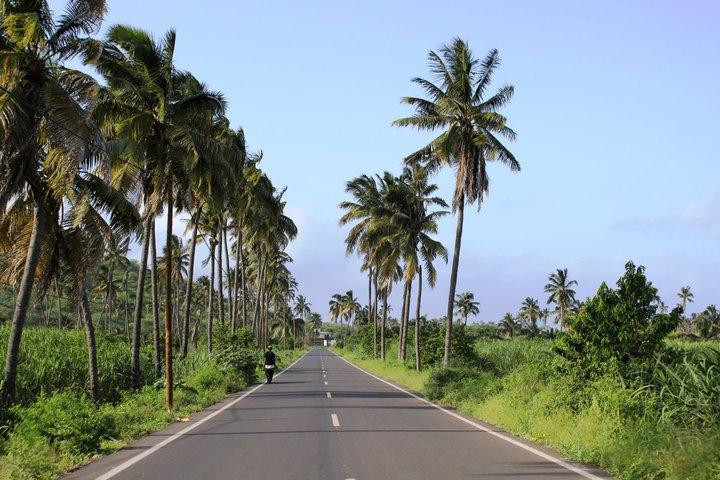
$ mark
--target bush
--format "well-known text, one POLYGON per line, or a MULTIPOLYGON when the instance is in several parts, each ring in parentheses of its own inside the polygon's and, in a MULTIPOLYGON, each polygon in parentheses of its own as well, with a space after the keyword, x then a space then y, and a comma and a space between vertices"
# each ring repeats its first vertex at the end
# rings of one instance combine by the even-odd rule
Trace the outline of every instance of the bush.
POLYGON ((451 404, 455 404, 461 401, 474 400, 479 400, 483 398, 490 392, 494 390, 493 383, 496 379, 494 375, 488 372, 475 369, 461 368, 455 368, 451 367, 439 369, 432 371, 425 387, 425 393, 430 400, 443 401, 451 404))
POLYGON ((617 282, 618 290, 613 290, 603 283, 595 296, 589 299, 579 313, 567 318, 568 331, 559 337, 555 351, 567 360, 564 367, 585 379, 597 378, 615 372, 627 378, 630 372, 651 367, 653 358, 664 346, 664 338, 680 324, 682 309, 678 306, 668 315, 657 313, 657 291, 644 275, 644 266, 637 267, 631 262, 627 262, 625 274, 617 282))
MULTIPOLYGON (((421 360, 425 366, 436 366, 441 364, 444 356, 445 337, 446 327, 444 323, 431 322, 421 333, 421 360)), ((478 362, 478 358, 474 347, 474 343, 465 326, 459 323, 455 323, 452 330, 451 347, 451 363, 459 367, 477 366, 478 362)))
POLYGON ((49 443, 62 451, 77 454, 91 454, 97 451, 100 447, 102 440, 110 436, 113 430, 113 423, 111 419, 100 411, 87 397, 68 391, 49 396, 41 395, 35 403, 27 408, 15 407, 17 416, 19 420, 10 437, 10 445, 13 446, 12 438, 21 437, 31 438, 36 437, 45 437, 49 443))
POLYGON ((219 365, 227 369, 240 376, 246 384, 253 383, 257 377, 257 368, 259 360, 259 351, 247 348, 236 348, 232 346, 228 346, 223 349, 216 352, 214 355, 219 365))
POLYGON ((374 334, 375 330, 373 324, 362 324, 356 328, 354 332, 346 338, 345 345, 348 348, 364 356, 372 356, 374 352, 374 334))

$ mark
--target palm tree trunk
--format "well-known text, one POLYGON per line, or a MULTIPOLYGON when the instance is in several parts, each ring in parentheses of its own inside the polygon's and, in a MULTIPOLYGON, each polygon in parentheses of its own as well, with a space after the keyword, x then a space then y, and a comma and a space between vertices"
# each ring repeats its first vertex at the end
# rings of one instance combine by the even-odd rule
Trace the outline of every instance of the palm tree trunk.
POLYGON ((373 270, 371 266, 369 269, 368 276, 368 305, 367 309, 368 317, 368 321, 369 323, 372 317, 372 274, 373 270))
MULTIPOLYGON (((246 298, 246 281, 244 265, 244 257, 242 235, 240 228, 238 228, 237 235, 237 257, 239 261, 236 266, 236 274, 240 273, 240 288, 242 316, 242 326, 247 327, 246 298)), ((237 290, 237 282, 236 284, 236 292, 237 290)))
POLYGON ((56 299, 57 312, 58 316, 57 315, 58 328, 63 328, 62 321, 62 311, 61 304, 60 291, 58 282, 57 277, 54 279, 54 283, 56 299))
POLYGON ((181 357, 184 358, 187 356, 190 324, 190 314, 192 299, 193 280, 195 257, 197 238, 198 224, 199 210, 193 222, 193 230, 191 239, 191 243, 185 299, 183 323, 183 329, 181 349, 181 357))
POLYGON ((155 378, 160 378, 162 375, 162 364, 160 347, 159 304, 159 286, 157 266, 157 259, 155 225, 154 219, 152 223, 152 228, 150 248, 151 252, 151 287, 152 309, 152 324, 153 346, 155 373, 155 378))
POLYGON ((387 306, 388 294, 387 287, 385 287, 383 297, 383 310, 381 326, 380 331, 380 352, 381 360, 385 361, 385 350, 386 352, 385 343, 385 332, 387 317, 387 306))
POLYGON ((151 215, 146 219, 146 223, 143 238, 141 256, 138 274, 133 322, 133 331, 131 351, 131 381, 132 387, 135 391, 140 388, 140 358, 141 324, 143 309, 145 278, 147 267, 149 246, 152 235, 152 227, 153 219, 151 215))
POLYGON ((227 226, 224 222, 222 230, 222 235, 224 244, 225 252, 225 270, 227 287, 228 297, 229 313, 231 328, 231 333, 235 333, 235 323, 233 318, 234 306, 232 291, 232 283, 230 275, 230 252, 228 248, 227 235, 227 226))
POLYGON ((126 266, 123 280, 124 298, 124 321, 126 341, 130 341, 129 315, 129 266, 126 262, 126 266))
POLYGON ((406 281, 407 298, 406 303, 406 307, 404 310, 404 315, 402 319, 402 333, 400 347, 400 358, 402 362, 405 362, 407 354, 407 341, 411 303, 412 279, 406 281))
POLYGON ((446 367, 449 363, 451 351, 451 347, 453 314, 453 309, 457 280, 460 251, 462 235, 464 215, 464 210, 465 196, 462 194, 457 206, 457 221, 454 250, 453 257, 448 298, 448 303, 446 319, 446 326, 444 352, 442 366, 446 367))
POLYGON ((209 279, 208 302, 207 319, 206 323, 207 337, 207 343, 208 351, 212 353, 212 338, 213 316, 214 281, 215 275, 214 268, 215 270, 215 243, 212 238, 210 241, 210 274, 209 279))
POLYGON ((115 293, 113 288, 114 284, 114 266, 115 262, 111 260, 108 270, 108 285, 106 299, 106 322, 109 322, 105 329, 109 330, 112 326, 112 314, 110 313, 114 308, 114 295, 115 293))
POLYGON ((11 329, 9 334, 5 365, 5 375, 2 384, 2 398, 0 398, 0 404, 8 405, 15 401, 17 369, 20 342, 33 289, 37 265, 40 257, 42 241, 45 233, 46 221, 46 206, 44 197, 40 197, 35 200, 33 219, 33 228, 28 247, 24 268, 17 299, 14 310, 11 329))
POLYGON ((98 375, 97 354, 95 333, 90 305, 87 295, 87 289, 83 286, 81 301, 81 307, 84 319, 87 346, 88 360, 89 394, 92 400, 97 402, 98 398, 98 375))
POLYGON ((219 314, 221 326, 225 324, 225 313, 224 302, 223 281, 222 279, 223 275, 223 265, 222 261, 223 255, 222 228, 219 229, 218 248, 217 268, 218 284, 218 296, 219 314))
POLYGON ((165 399, 166 407, 169 411, 173 409, 173 372, 172 331, 172 267, 173 263, 172 256, 172 245, 173 207, 174 205, 172 188, 173 184, 171 175, 168 175, 168 179, 166 187, 167 203, 166 258, 167 266, 166 271, 165 314, 165 393, 165 399))
POLYGON ((421 307, 422 285, 422 272, 421 268, 418 268, 418 293, 416 306, 415 327, 414 343, 415 365, 416 370, 420 371, 421 367, 420 356, 420 321, 421 307))
POLYGON ((407 307, 407 281, 403 286, 403 300, 400 319, 399 320, 399 332, 398 339, 397 360, 402 362, 402 343, 404 323, 405 314, 407 307))
POLYGON ((373 277, 374 289, 373 314, 373 357, 377 359, 378 353, 378 317, 377 313, 378 303, 377 275, 377 274, 377 269, 373 277))

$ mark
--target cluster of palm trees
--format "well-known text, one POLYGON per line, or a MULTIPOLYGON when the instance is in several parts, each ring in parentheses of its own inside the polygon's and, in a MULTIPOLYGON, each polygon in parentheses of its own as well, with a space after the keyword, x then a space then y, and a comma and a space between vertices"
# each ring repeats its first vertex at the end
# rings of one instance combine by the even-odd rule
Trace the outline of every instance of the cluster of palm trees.
POLYGON ((248 152, 243 129, 231 129, 224 97, 175 65, 176 33, 172 29, 159 38, 129 25, 111 25, 103 39, 92 38, 100 26, 107 8, 103 0, 70 0, 63 15, 54 17, 46 1, 1 1, 0 54, 3 60, 0 72, 0 258, 3 281, 18 284, 2 384, 3 401, 14 400, 19 347, 32 299, 41 299, 52 288, 69 292, 77 302, 87 334, 90 395, 97 396, 97 361, 90 295, 102 293, 102 321, 108 326, 120 288, 126 292, 123 308, 127 335, 131 343, 132 385, 140 388, 140 347, 147 332, 141 330, 149 263, 152 303, 152 332, 157 372, 164 364, 167 408, 173 408, 173 354, 187 355, 189 344, 196 344, 200 324, 204 319, 207 348, 212 349, 214 321, 229 325, 230 330, 252 326, 259 346, 268 344, 272 318, 285 316, 298 285, 287 266, 292 260, 284 250, 298 230, 286 213, 283 195, 258 166, 263 154, 248 152), (141 248, 133 310, 128 303, 129 245, 138 238, 141 248), (198 241, 208 247, 210 275, 194 282, 198 241), (188 215, 186 241, 172 233, 176 214, 188 215), (156 251, 156 220, 165 215, 165 241, 160 257, 156 251), (67 66, 71 58, 78 58, 97 72, 101 80, 67 66), (115 277, 119 270, 125 271, 120 284, 115 277))
POLYGON ((520 332, 524 332, 530 336, 536 336, 542 331, 548 331, 548 321, 554 313, 556 323, 561 331, 564 327, 566 315, 578 312, 582 305, 576 298, 576 291, 572 288, 577 285, 577 281, 568 279, 568 269, 556 269, 556 271, 550 274, 543 290, 548 294, 547 305, 554 305, 554 309, 541 308, 538 299, 528 297, 523 300, 517 314, 506 313, 500 321, 500 328, 511 337, 520 332), (542 327, 537 323, 542 321, 542 327))
MULTIPOLYGON (((400 321, 399 359, 404 360, 406 353, 407 329, 411 306, 412 282, 417 276, 418 282, 416 321, 419 317, 423 274, 431 287, 436 283, 433 261, 439 256, 446 260, 447 253, 444 247, 430 236, 437 232, 437 219, 449 212, 435 209, 448 207, 444 200, 432 195, 437 187, 429 182, 429 177, 445 166, 455 171, 455 187, 451 208, 457 215, 457 222, 448 295, 443 365, 447 365, 450 357, 455 299, 465 205, 475 203, 479 208, 489 188, 488 162, 498 161, 516 172, 521 167, 502 140, 514 140, 515 134, 500 111, 513 97, 514 88, 507 84, 494 93, 489 92, 493 74, 501 62, 497 50, 491 50, 483 60, 475 59, 466 41, 457 38, 437 52, 428 53, 429 70, 436 77, 432 80, 417 78, 411 80, 425 92, 425 97, 404 97, 402 101, 416 110, 412 116, 396 120, 393 125, 442 132, 428 144, 405 158, 406 167, 399 177, 387 172, 377 176, 363 175, 348 182, 346 190, 353 198, 339 206, 346 211, 339 223, 353 225, 346 240, 348 253, 355 252, 363 258, 363 270, 368 272, 368 313, 375 326, 380 325, 380 356, 384 358, 384 328, 387 311, 387 299, 394 283, 402 283, 403 306, 400 321), (382 320, 378 322, 378 296, 383 300, 382 320)), ((419 322, 415 321, 416 368, 419 368, 419 322)))
MULTIPOLYGON (((432 288, 436 281, 436 272, 433 262, 439 256, 447 261, 447 253, 445 247, 431 236, 437 232, 437 219, 448 212, 434 208, 448 206, 440 197, 433 196, 438 186, 429 183, 428 169, 418 165, 405 168, 400 176, 394 176, 389 172, 373 177, 363 175, 348 182, 345 189, 353 198, 340 204, 345 213, 340 220, 341 224, 353 223, 346 240, 347 254, 357 253, 363 258, 363 268, 368 272, 368 318, 373 324, 381 358, 385 358, 385 331, 387 319, 387 299, 395 283, 403 283, 403 296, 398 354, 398 359, 404 361, 407 354, 407 344, 413 282, 417 277, 416 320, 420 318, 423 278, 432 288), (384 302, 380 321, 378 313, 378 298, 384 302)), ((331 314, 350 320, 360 311, 360 305, 350 290, 344 295, 335 295, 330 303, 331 314)), ((418 340, 419 322, 416 322, 416 351, 419 347, 418 340)))

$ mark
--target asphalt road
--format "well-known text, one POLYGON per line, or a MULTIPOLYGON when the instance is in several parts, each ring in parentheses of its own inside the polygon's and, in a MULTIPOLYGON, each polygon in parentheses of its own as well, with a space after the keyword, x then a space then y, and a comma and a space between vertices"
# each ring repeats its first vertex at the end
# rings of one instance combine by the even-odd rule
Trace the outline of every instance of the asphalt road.
POLYGON ((184 422, 180 422, 144 438, 69 475, 67 479, 129 480, 134 479, 172 480, 245 479, 259 480, 320 479, 358 480, 381 479, 607 479, 602 473, 564 460, 556 453, 450 411, 440 409, 350 364, 326 349, 316 348, 280 374, 272 384, 259 386, 231 397, 184 422))

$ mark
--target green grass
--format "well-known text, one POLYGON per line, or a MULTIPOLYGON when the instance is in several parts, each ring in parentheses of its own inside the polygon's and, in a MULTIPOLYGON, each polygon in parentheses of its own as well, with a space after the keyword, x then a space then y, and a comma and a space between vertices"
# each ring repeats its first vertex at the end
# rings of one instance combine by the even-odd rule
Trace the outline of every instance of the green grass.
MULTIPOLYGON (((400 364, 366 359, 356 353, 340 349, 336 351, 365 369, 427 395, 438 403, 452 406, 465 413, 528 439, 550 446, 572 459, 600 466, 617 478, 624 480, 656 479, 673 480, 695 480, 720 478, 720 420, 699 426, 683 425, 663 419, 660 414, 656 396, 635 393, 635 389, 624 387, 618 379, 606 377, 580 388, 553 368, 552 341, 516 339, 509 341, 477 342, 476 348, 480 361, 480 368, 455 368, 448 370, 417 373, 400 364)), ((703 348, 696 343, 687 349, 703 348)))

